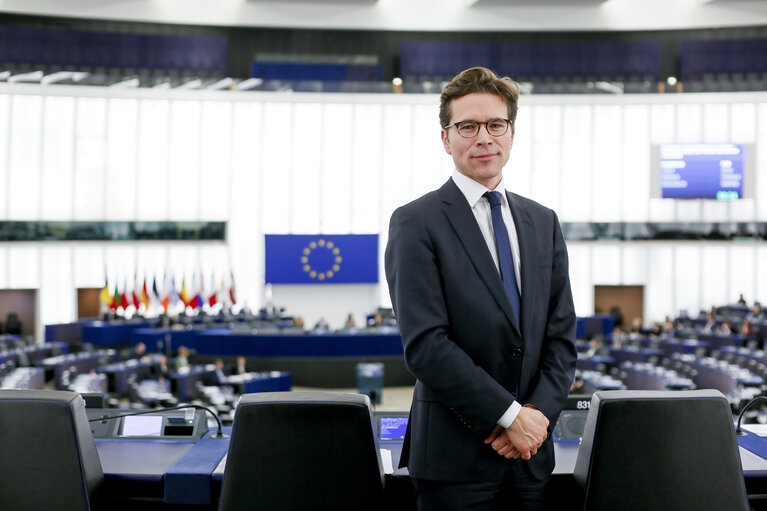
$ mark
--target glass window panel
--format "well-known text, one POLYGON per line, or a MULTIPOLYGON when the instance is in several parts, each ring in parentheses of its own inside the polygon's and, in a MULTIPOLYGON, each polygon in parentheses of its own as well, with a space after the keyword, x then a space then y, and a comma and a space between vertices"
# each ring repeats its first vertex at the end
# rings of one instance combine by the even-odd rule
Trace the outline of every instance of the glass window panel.
POLYGON ((561 129, 561 106, 535 106, 534 111, 535 118, 533 122, 535 137, 532 147, 532 169, 530 198, 535 200, 557 211, 561 209, 562 183, 561 184, 562 145, 560 141, 561 129))
POLYGON ((8 179, 8 218, 12 220, 34 220, 39 218, 40 212, 40 194, 42 110, 42 98, 38 96, 31 96, 15 95, 13 99, 10 138, 10 153, 8 179))
POLYGON ((131 290, 133 285, 134 277, 136 270, 136 247, 129 245, 119 245, 107 244, 105 248, 106 267, 110 285, 111 286, 116 284, 119 291, 122 292, 126 289, 131 290))
POLYGON ((288 103, 265 103, 263 107, 263 130, 262 175, 261 201, 262 205, 261 215, 263 232, 273 234, 288 233, 291 225, 291 219, 290 196, 292 179, 290 174, 293 154, 292 143, 295 139, 292 124, 292 105, 288 103))
POLYGON ((384 125, 382 146, 387 149, 383 151, 383 179, 382 212, 385 224, 388 228, 388 221, 393 210, 415 198, 412 192, 412 169, 411 165, 413 134, 413 108, 409 105, 392 105, 384 105, 384 125))
POLYGON ((763 103, 759 105, 759 126, 757 144, 762 150, 757 152, 756 159, 756 181, 754 189, 756 202, 756 212, 760 221, 767 221, 767 151, 763 150, 767 147, 767 104, 763 103))
POLYGON ((676 205, 676 220, 683 222, 692 222, 699 221, 701 217, 701 200, 670 200, 676 205))
POLYGON ((81 97, 77 99, 76 115, 74 186, 74 216, 76 220, 100 220, 105 218, 105 153, 106 101, 102 98, 91 98, 81 97))
POLYGON ((106 218, 112 220, 135 220, 136 206, 136 160, 138 113, 138 101, 134 99, 111 99, 109 102, 107 136, 107 157, 106 186, 107 206, 105 210, 106 218))
POLYGON ((77 295, 73 291, 74 287, 72 272, 67 270, 72 268, 72 249, 68 247, 56 247, 46 246, 42 248, 42 260, 41 268, 43 285, 39 291, 39 321, 43 324, 67 323, 76 319, 77 295))
POLYGON ((8 286, 8 256, 6 248, 0 248, 0 289, 7 288, 8 286))
POLYGON ((168 159, 169 133, 169 102, 165 100, 140 100, 139 107, 138 166, 137 175, 137 208, 136 215, 139 220, 168 220, 168 159))
POLYGON ((729 142, 729 118, 728 105, 720 103, 708 103, 704 105, 703 119, 703 141, 708 142, 729 142))
POLYGON ((622 194, 622 216, 625 221, 635 222, 649 220, 650 185, 652 164, 650 160, 649 110, 646 105, 629 105, 624 108, 624 124, 622 178, 623 189, 622 194))
POLYGON ((752 303, 757 292, 756 285, 756 255, 757 251, 755 246, 749 245, 734 244, 729 246, 729 281, 730 287, 728 299, 725 303, 737 303, 741 292, 748 303, 752 303))
POLYGON ((261 104, 254 102, 235 102, 234 107, 234 122, 232 148, 232 159, 231 216, 228 225, 228 238, 231 243, 238 243, 253 237, 254 226, 260 226, 260 204, 258 198, 260 194, 260 190, 261 119, 261 104))
POLYGON ((12 100, 12 96, 4 95, 0 94, 0 219, 7 219, 8 194, 7 185, 8 167, 7 169, 10 116, 10 105, 12 100))
POLYGON ((731 133, 729 139, 735 143, 754 143, 756 138, 756 105, 752 103, 733 103, 731 106, 731 133))
POLYGON ((682 310, 686 310, 691 316, 696 316, 702 305, 700 300, 701 296, 701 253, 699 245, 691 246, 677 245, 674 250, 674 264, 675 275, 674 298, 674 309, 667 312, 670 315, 676 315, 682 310))
POLYGON ((170 192, 168 198, 169 218, 176 220, 193 220, 200 219, 200 196, 201 134, 201 103, 197 101, 173 101, 170 106, 170 128, 169 171, 170 192))
POLYGON ((713 200, 702 200, 702 221, 717 222, 727 221, 730 217, 729 211, 730 207, 730 203, 713 200))
POLYGON ((683 143, 686 142, 700 142, 702 135, 702 109, 700 104, 679 104, 677 107, 677 142, 683 143))
POLYGON ((389 215, 384 218, 381 212, 382 151, 383 128, 382 105, 376 104, 355 104, 353 118, 355 129, 352 135, 352 207, 351 225, 353 233, 363 233, 388 232, 389 215))
POLYGON ((227 220, 230 215, 231 155, 232 103, 220 101, 207 101, 203 103, 202 120, 201 167, 201 188, 199 212, 201 219, 208 220, 227 220))
POLYGON ((755 280, 755 292, 754 301, 758 301, 763 304, 767 304, 767 265, 763 264, 763 261, 767 261, 767 246, 759 246, 755 248, 757 255, 757 260, 761 263, 757 265, 756 272, 757 274, 755 280))
POLYGON ((565 106, 563 110, 562 171, 562 187, 564 192, 560 214, 560 221, 582 222, 590 220, 591 201, 591 148, 589 144, 584 143, 584 133, 591 133, 591 106, 565 106))
POLYGON ((713 246, 711 245, 706 245, 702 247, 702 268, 701 283, 702 291, 701 308, 707 310, 713 306, 719 306, 728 302, 729 292, 729 280, 730 276, 727 270, 728 258, 728 248, 724 245, 713 246))
POLYGON ((624 243, 622 252, 623 260, 622 269, 623 273, 621 282, 625 285, 644 285, 648 278, 648 270, 647 263, 649 255, 648 252, 648 247, 640 243, 624 243))
POLYGON ((34 289, 40 287, 39 263, 40 249, 33 246, 12 246, 8 248, 8 265, 9 273, 7 283, 7 287, 13 289, 34 289))
POLYGON ((621 218, 622 186, 622 145, 623 137, 622 106, 596 106, 594 113, 594 119, 592 193, 593 205, 593 221, 614 221, 621 218))
POLYGON ((353 133, 356 128, 365 131, 365 126, 353 126, 353 106, 348 104, 329 104, 324 105, 322 123, 323 142, 322 157, 322 171, 321 214, 322 222, 321 231, 325 233, 351 233, 352 189, 352 150, 349 141, 353 140, 353 133))
POLYGON ((43 131, 43 140, 41 196, 41 214, 43 220, 70 220, 73 216, 73 165, 74 143, 74 118, 75 98, 50 96, 45 99, 45 107, 43 131))
POLYGON ((318 123, 322 123, 323 113, 323 107, 319 104, 296 103, 293 109, 293 148, 292 183, 290 191, 291 217, 291 233, 321 233, 320 219, 322 170, 321 166, 325 133, 318 133, 318 123))

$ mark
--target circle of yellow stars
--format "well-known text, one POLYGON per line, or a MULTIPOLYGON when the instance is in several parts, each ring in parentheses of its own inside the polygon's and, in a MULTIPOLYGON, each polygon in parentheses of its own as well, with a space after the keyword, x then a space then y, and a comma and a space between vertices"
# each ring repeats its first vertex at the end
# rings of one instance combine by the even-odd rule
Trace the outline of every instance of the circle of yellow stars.
POLYGON ((308 274, 310 278, 322 281, 332 278, 340 269, 340 265, 343 260, 340 254, 340 249, 334 245, 333 241, 325 241, 323 238, 318 240, 310 242, 308 246, 303 249, 303 254, 300 260, 303 266, 303 271, 308 274), (326 271, 318 271, 312 267, 309 260, 312 252, 318 249, 324 249, 330 251, 333 255, 333 264, 331 268, 326 271))

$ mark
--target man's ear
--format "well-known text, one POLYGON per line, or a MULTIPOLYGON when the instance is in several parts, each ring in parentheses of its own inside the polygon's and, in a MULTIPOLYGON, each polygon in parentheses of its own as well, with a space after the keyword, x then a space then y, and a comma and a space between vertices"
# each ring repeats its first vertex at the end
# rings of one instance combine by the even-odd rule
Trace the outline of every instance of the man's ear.
POLYGON ((446 130, 442 129, 441 132, 441 137, 446 153, 451 155, 452 154, 448 137, 448 134, 446 130))

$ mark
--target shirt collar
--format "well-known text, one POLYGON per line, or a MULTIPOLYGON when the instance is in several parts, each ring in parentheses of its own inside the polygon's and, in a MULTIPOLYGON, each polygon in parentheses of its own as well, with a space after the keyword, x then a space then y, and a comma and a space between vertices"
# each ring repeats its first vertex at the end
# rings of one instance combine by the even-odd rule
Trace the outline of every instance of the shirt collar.
MULTIPOLYGON (((452 179, 466 198, 471 208, 474 208, 480 199, 489 189, 483 185, 459 172, 457 169, 454 169, 452 179)), ((494 190, 501 192, 503 206, 507 204, 507 198, 505 192, 504 194, 505 189, 503 177, 494 190)))

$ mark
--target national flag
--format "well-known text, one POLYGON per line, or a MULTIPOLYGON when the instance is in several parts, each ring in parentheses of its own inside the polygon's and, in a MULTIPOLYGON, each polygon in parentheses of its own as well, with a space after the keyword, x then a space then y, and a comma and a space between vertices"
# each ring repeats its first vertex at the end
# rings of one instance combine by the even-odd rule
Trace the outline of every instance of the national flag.
POLYGON ((141 303, 143 303, 146 309, 148 309, 150 303, 147 288, 146 275, 144 278, 140 299, 141 303))
POLYGON ((108 309, 112 304, 113 298, 111 294, 107 283, 105 281, 105 286, 101 290, 99 296, 100 302, 104 304, 108 309))
POLYGON ((281 284, 367 283, 378 283, 378 235, 265 235, 265 283, 281 284))
POLYGON ((229 291, 229 296, 231 304, 235 304, 236 303, 235 290, 235 285, 233 272, 230 271, 231 279, 231 283, 229 291))
POLYGON ((116 311, 120 306, 120 300, 121 296, 118 289, 117 285, 115 285, 113 300, 111 304, 110 305, 110 309, 114 311, 116 311))
POLYGON ((155 274, 153 278, 153 280, 152 291, 157 300, 161 299, 160 291, 158 290, 157 281, 157 275, 155 274))
POLYGON ((186 286, 185 277, 182 277, 182 286, 179 295, 180 300, 181 300, 185 307, 191 306, 190 305, 190 301, 187 290, 186 286))

